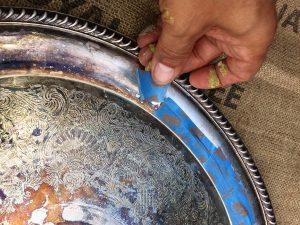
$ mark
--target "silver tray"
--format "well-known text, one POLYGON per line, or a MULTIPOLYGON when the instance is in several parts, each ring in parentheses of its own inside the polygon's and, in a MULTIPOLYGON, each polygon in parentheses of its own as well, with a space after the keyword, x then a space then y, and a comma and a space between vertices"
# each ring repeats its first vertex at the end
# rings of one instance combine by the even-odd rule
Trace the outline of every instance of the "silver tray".
POLYGON ((0 12, 0 150, 0 224, 115 224, 146 225, 163 224, 182 225, 231 224, 235 225, 260 224, 275 224, 275 218, 267 191, 260 175, 250 155, 239 137, 225 118, 203 93, 190 85, 187 77, 181 77, 172 83, 165 96, 174 111, 159 113, 166 103, 159 106, 141 101, 136 73, 138 48, 134 42, 120 34, 90 22, 58 13, 29 9, 1 7, 0 12))

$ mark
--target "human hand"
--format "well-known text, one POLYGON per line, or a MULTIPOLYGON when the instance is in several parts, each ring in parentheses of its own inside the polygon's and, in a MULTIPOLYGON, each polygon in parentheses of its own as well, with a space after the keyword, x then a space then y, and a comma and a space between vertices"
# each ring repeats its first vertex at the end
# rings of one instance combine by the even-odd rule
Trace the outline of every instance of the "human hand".
POLYGON ((228 0, 224 1, 218 0, 160 0, 161 20, 160 24, 153 30, 139 36, 138 40, 138 44, 140 48, 139 61, 152 72, 153 79, 157 84, 162 85, 169 83, 179 75, 184 73, 191 72, 190 79, 191 84, 195 87, 205 89, 231 85, 232 84, 250 80, 260 68, 266 55, 269 46, 275 34, 277 22, 275 4, 273 0, 228 0), (227 58, 215 65, 208 64, 223 53, 226 53, 227 58))

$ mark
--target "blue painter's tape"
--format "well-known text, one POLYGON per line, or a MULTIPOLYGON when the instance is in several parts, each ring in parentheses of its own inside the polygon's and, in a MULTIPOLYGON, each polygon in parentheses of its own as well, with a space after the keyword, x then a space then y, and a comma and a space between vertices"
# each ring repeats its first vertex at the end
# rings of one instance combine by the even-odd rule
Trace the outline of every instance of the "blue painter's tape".
POLYGON ((242 182, 239 182, 238 175, 235 171, 230 160, 225 156, 220 148, 212 143, 191 120, 183 110, 170 98, 164 98, 168 87, 159 87, 153 84, 150 74, 148 73, 136 72, 139 75, 141 96, 146 99, 152 96, 156 96, 162 104, 153 114, 167 126, 176 134, 177 134, 200 162, 203 168, 211 179, 215 187, 223 201, 231 221, 233 225, 252 225, 257 224, 254 210, 249 198, 247 196, 247 190, 245 186, 242 182), (142 76, 148 76, 146 78, 142 76))
POLYGON ((144 71, 138 69, 136 72, 136 73, 138 80, 140 95, 141 100, 148 102, 155 102, 159 103, 163 102, 167 91, 170 85, 163 86, 159 86, 154 83, 151 76, 150 72, 144 71))

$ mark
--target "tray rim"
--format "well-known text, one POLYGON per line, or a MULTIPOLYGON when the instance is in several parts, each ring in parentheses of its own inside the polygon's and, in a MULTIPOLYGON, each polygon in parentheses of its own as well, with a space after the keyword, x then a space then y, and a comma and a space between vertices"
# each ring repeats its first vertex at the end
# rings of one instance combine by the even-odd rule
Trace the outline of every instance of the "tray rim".
MULTIPOLYGON (((135 41, 117 32, 110 29, 89 21, 65 14, 43 10, 27 8, 24 7, 20 8, 4 7, 0 6, 0 25, 7 24, 15 24, 20 25, 29 24, 38 26, 41 25, 52 27, 69 32, 79 33, 90 38, 100 41, 117 48, 127 54, 137 57, 139 49, 135 41), (70 19, 72 22, 70 25, 70 19)), ((173 81, 173 84, 188 96, 206 115, 222 134, 224 138, 228 142, 239 159, 246 172, 253 187, 260 204, 266 224, 276 224, 276 221, 271 201, 266 187, 255 163, 241 138, 229 122, 221 112, 207 96, 202 91, 191 86, 187 76, 183 76, 173 81)))

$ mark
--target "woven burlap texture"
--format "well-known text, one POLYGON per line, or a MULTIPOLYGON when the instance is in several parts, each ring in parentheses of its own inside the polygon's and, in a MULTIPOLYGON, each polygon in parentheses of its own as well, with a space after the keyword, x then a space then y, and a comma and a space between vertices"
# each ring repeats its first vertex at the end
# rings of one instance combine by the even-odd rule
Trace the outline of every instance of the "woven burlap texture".
POLYGON ((0 0, 0 5, 4 6, 25 7, 35 8, 61 12, 86 19, 114 29, 132 38, 136 38, 140 30, 151 24, 156 23, 159 13, 157 4, 152 0, 138 0, 134 1, 128 0, 115 0, 113 1, 107 0, 39 0, 0 0))
POLYGON ((284 11, 284 15, 280 15, 277 34, 268 54, 266 61, 254 80, 243 85, 244 90, 235 110, 225 107, 221 104, 217 104, 242 137, 245 143, 252 155, 263 177, 268 189, 275 211, 278 223, 281 225, 300 225, 300 34, 300 24, 297 18, 300 18, 300 0, 277 1, 277 8, 279 13, 284 11))
MULTIPOLYGON (((240 86, 208 92, 213 99, 241 136, 256 162, 266 184, 274 206, 278 224, 283 225, 300 225, 300 219, 300 88, 300 29, 299 25, 300 17, 300 0, 277 0, 277 9, 280 14, 280 18, 277 35, 271 47, 266 61, 254 80, 240 86)), ((116 0, 112 1, 106 0, 97 1, 89 0, 0 0, 1 5, 42 8, 50 10, 59 11, 87 19, 109 26, 134 39, 140 31, 149 24, 153 24, 158 17, 158 8, 154 0, 116 0)))

